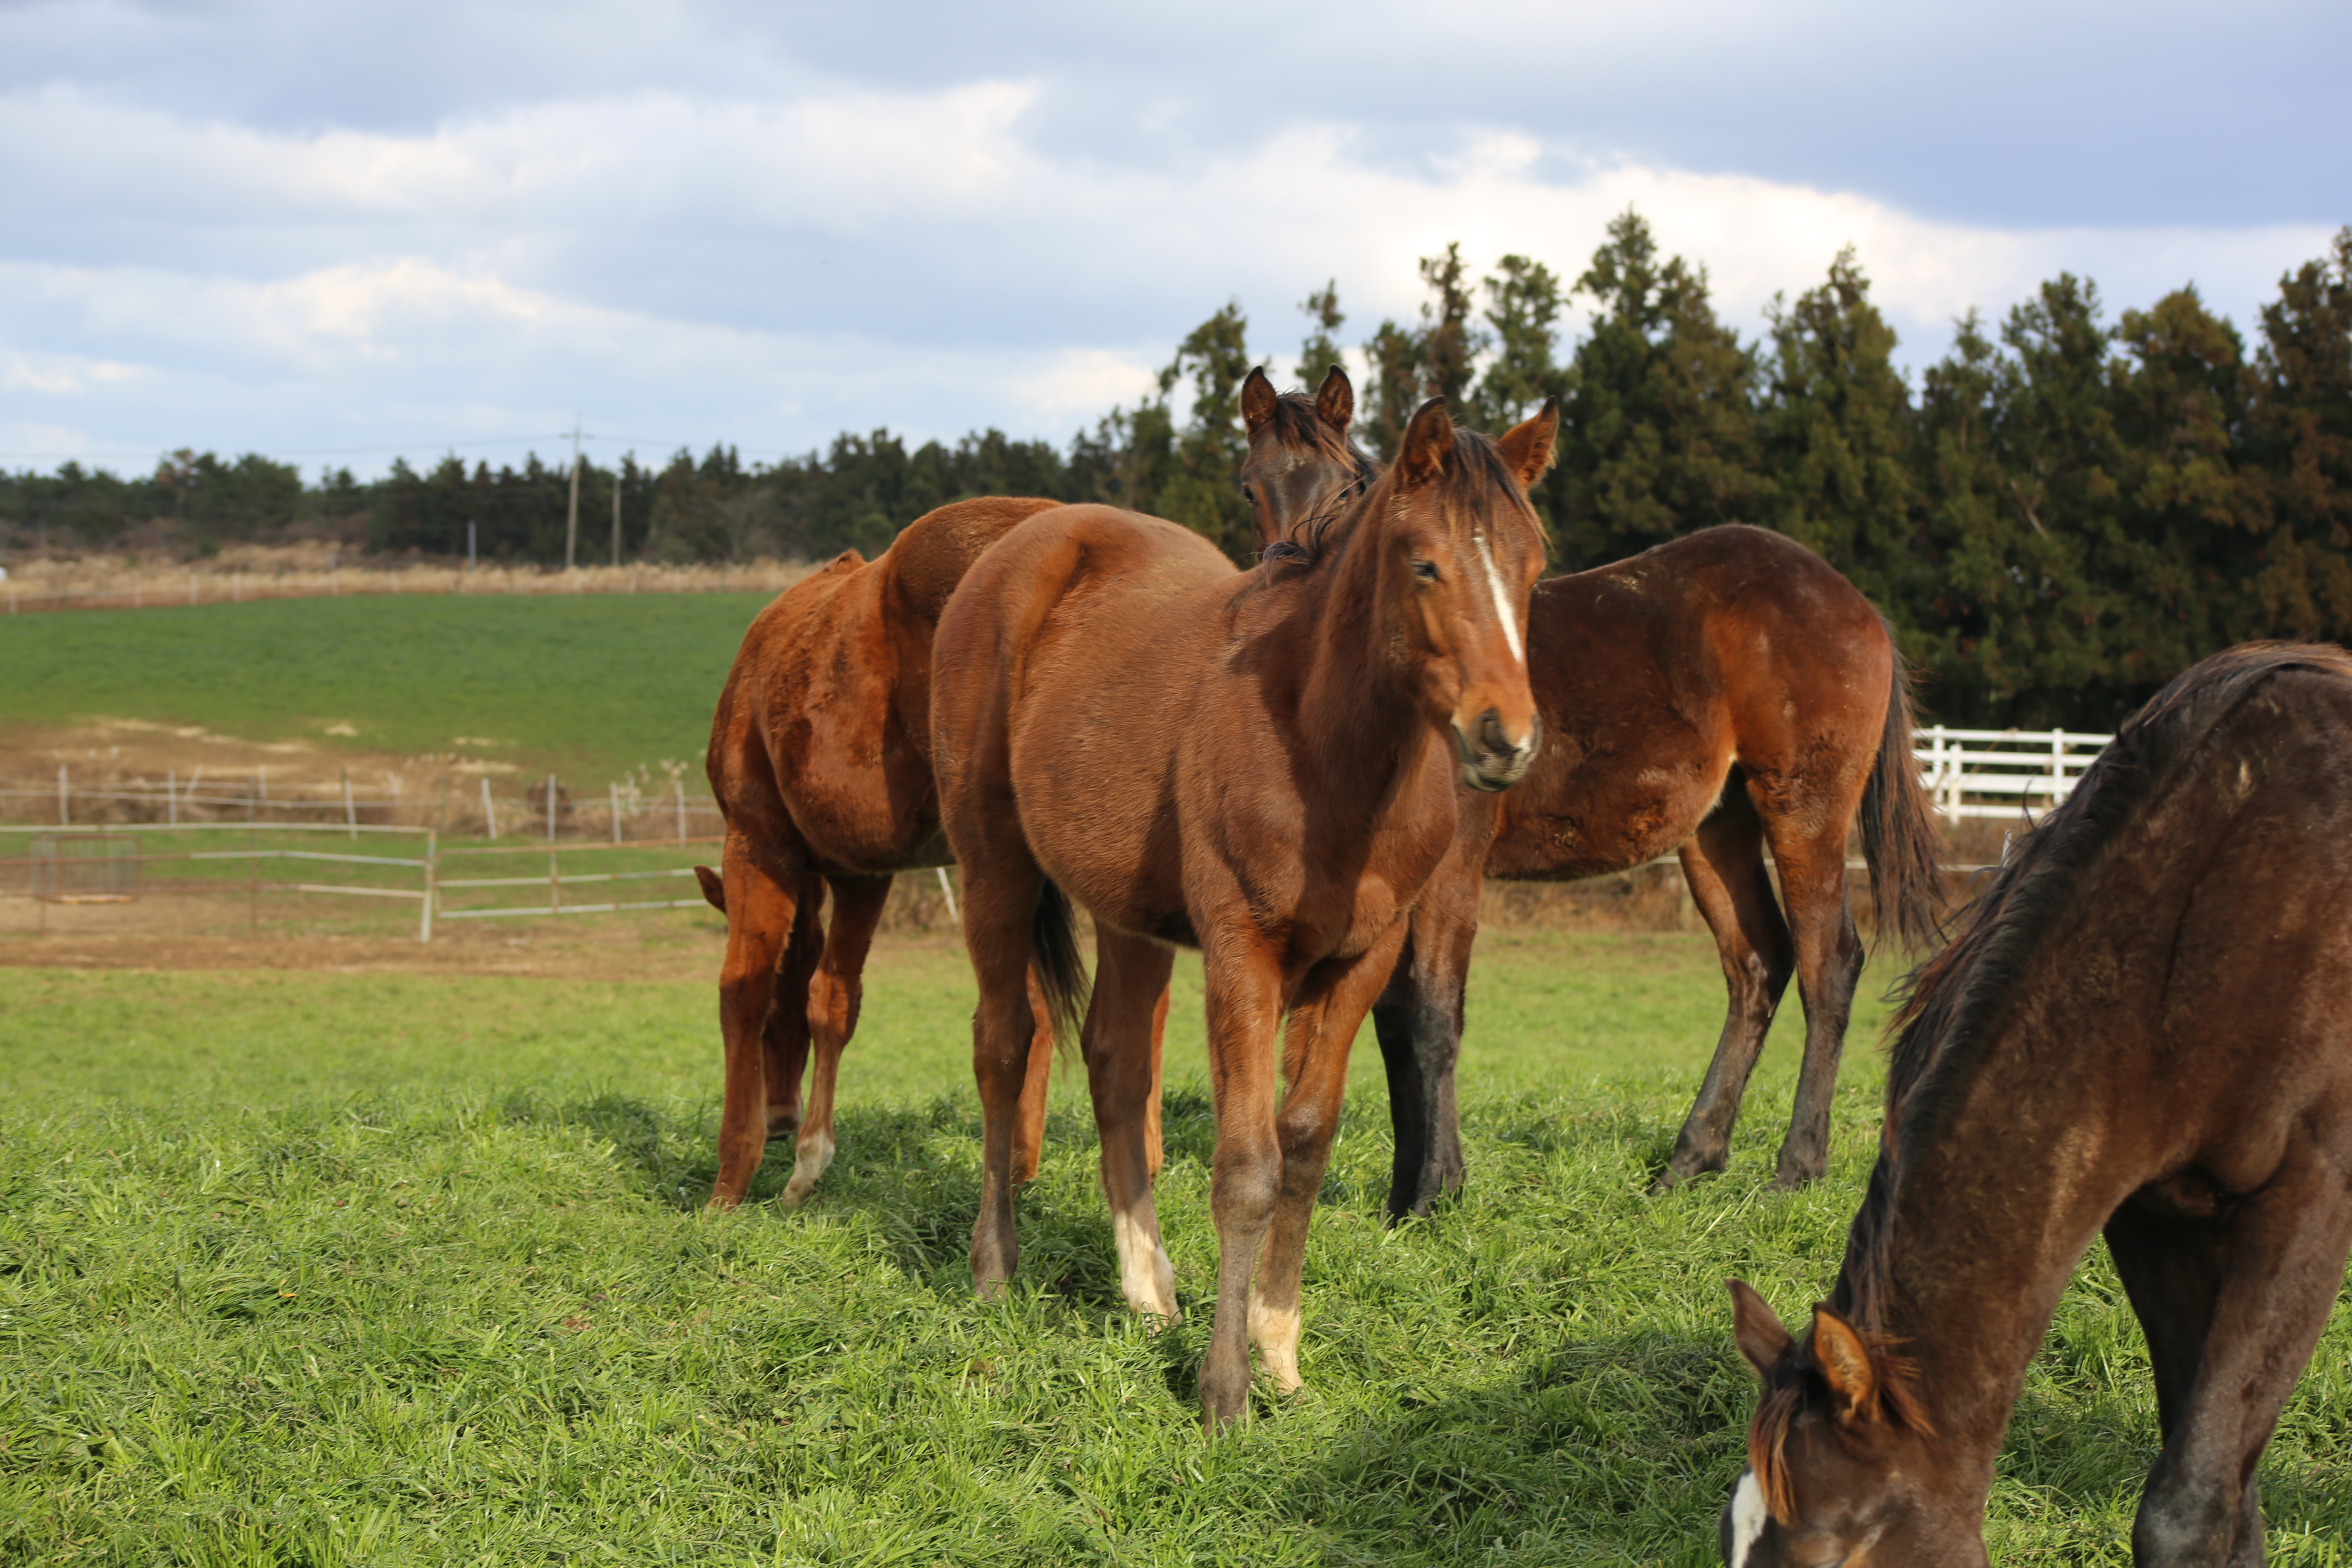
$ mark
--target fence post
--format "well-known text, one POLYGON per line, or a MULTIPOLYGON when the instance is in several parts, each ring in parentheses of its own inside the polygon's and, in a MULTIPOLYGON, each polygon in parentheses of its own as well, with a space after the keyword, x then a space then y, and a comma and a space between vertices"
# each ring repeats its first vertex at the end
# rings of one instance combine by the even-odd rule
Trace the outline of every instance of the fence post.
POLYGON ((498 836, 493 798, 490 791, 488 777, 484 776, 480 781, 482 798, 486 820, 486 837, 493 840, 498 836))
POLYGON ((348 836, 352 840, 356 841, 356 819, 354 800, 348 768, 341 769, 341 781, 347 821, 348 836))
POLYGON ((608 791, 613 842, 618 846, 622 841, 621 817, 616 782, 608 782, 608 791))
POLYGON ((2064 733, 2062 729, 2054 728, 2051 732, 2052 752, 2051 767, 2052 784, 2052 803, 2053 807, 2064 798, 2066 791, 2063 770, 2064 750, 2064 733))
POLYGON ((424 893, 418 941, 422 943, 429 943, 432 938, 433 922, 437 894, 437 833, 428 828, 424 860, 424 893))
POLYGON ((267 773, 266 764, 257 764, 257 780, 258 798, 265 805, 268 799, 267 789, 267 773))
POLYGON ((686 810, 683 791, 682 779, 674 779, 674 791, 676 808, 677 835, 678 843, 684 845, 686 838, 686 810))
POLYGON ((935 868, 945 901, 952 921, 960 925, 960 913, 947 870, 944 867, 935 868))
POLYGON ((167 817, 170 825, 176 826, 177 818, 177 803, 175 769, 167 769, 167 817))
POLYGON ((58 794, 59 816, 59 825, 63 826, 69 826, 68 789, 68 765, 60 762, 58 776, 58 794))
POLYGON ((551 773, 546 778, 545 794, 546 835, 548 843, 552 844, 555 838, 556 818, 555 793, 556 787, 555 775, 551 773))

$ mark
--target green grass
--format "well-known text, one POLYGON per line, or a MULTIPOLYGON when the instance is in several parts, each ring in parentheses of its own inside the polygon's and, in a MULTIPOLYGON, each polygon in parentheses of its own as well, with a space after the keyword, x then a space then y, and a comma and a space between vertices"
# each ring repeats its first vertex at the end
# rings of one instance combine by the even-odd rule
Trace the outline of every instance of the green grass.
POLYGON ((63 724, 109 717, 194 726, 258 742, 306 739, 323 747, 418 755, 456 751, 563 774, 576 791, 662 760, 697 761, 707 744, 712 707, 745 628, 767 598, 749 594, 558 595, 444 595, 269 600, 247 604, 0 617, 0 724, 63 724), (331 723, 349 723, 356 735, 326 735, 331 723), (459 747, 458 736, 494 742, 459 747))
MULTIPOLYGON (((1790 1313, 1827 1287, 1872 1147, 1878 1075, 1866 1008, 1839 1102, 1832 1179, 1793 1198, 1764 1186, 1788 1101, 1796 1017, 1781 1024, 1727 1176, 1644 1199, 1720 1018, 1720 984, 1704 938, 1494 935, 1483 946, 1463 1086, 1472 1185, 1432 1224, 1381 1228, 1389 1140, 1372 1051, 1360 1047, 1349 1111, 1309 1252, 1303 1365, 1312 1391, 1213 1445, 1200 1437, 1194 1387, 1214 1258, 1195 974, 1184 967, 1171 1025, 1164 1223, 1188 1317, 1153 1336, 1123 1311, 1078 1085, 1058 1084, 1043 1177, 1023 1197, 1020 1287, 1000 1304, 971 1298, 964 1253, 977 1195, 977 1121, 966 1065, 969 972, 945 943, 888 950, 845 1070, 841 1156, 807 1209, 707 1217, 718 1055, 709 985, 317 974, 0 972, 0 1561, 242 1563, 1706 1563, 1753 1392, 1728 1342, 1723 1277, 1743 1273, 1790 1313)), ((2021 1404, 1990 1527, 2003 1563, 2119 1563, 2155 1425, 2137 1332, 2095 1253, 2069 1295, 2021 1404)), ((2346 1563, 2352 1324, 2339 1312, 2265 1462, 2274 1563, 2346 1563)))

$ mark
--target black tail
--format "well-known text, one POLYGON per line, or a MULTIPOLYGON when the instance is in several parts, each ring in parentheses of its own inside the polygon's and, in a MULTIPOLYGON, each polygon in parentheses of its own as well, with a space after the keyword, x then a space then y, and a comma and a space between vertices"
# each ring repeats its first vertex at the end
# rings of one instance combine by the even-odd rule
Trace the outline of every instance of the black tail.
POLYGON ((1032 925, 1031 961, 1045 998, 1057 1041, 1066 1047, 1076 1037, 1088 1002, 1089 984, 1078 950, 1074 910, 1066 894, 1052 881, 1045 883, 1032 925))
POLYGON ((1940 941, 1946 900, 1943 868, 1943 841, 1920 781, 1911 739, 1914 713, 1906 666, 1898 650, 1893 652, 1891 689, 1878 756, 1865 787, 1861 816, 1864 856, 1871 873, 1878 936, 1892 932, 1905 949, 1916 952, 1940 941))

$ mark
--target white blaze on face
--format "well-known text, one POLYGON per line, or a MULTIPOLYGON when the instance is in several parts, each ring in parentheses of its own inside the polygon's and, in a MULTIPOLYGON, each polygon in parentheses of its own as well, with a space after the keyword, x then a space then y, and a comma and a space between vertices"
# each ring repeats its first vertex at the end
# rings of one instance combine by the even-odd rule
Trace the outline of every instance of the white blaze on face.
POLYGON ((1519 631, 1508 604, 1506 587, 1493 559, 1486 542, 1481 532, 1474 532, 1474 540, 1506 638, 1514 658, 1525 665, 1525 655, 1519 631))
POLYGON ((1769 1516, 1754 1472, 1751 1468, 1743 1470, 1731 1503, 1731 1530, 1728 1568, 1748 1568, 1751 1552, 1763 1531, 1769 1516))

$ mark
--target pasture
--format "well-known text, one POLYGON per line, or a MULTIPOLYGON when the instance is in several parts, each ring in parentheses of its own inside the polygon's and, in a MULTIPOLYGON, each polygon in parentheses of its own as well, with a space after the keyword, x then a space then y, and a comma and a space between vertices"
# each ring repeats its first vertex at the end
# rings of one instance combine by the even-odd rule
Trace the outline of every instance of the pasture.
POLYGON ((464 755, 601 791, 606 780, 671 759, 698 776, 712 699, 764 594, 649 594, 567 596, 434 595, 302 599, 0 617, 0 731, 63 729, 102 718, 191 727, 258 744, 298 742, 331 754, 464 755))
MULTIPOLYGON (((978 1194, 978 1115, 968 1067, 970 969, 949 942, 885 939, 844 1073, 841 1156, 803 1211, 766 1205, 790 1163, 772 1157, 742 1211, 709 1217, 719 1048, 709 982, 279 972, 0 972, 0 1560, 46 1563, 341 1563, 703 1561, 799 1563, 1709 1563, 1753 1386, 1730 1345, 1724 1277, 1741 1273, 1791 1315, 1828 1286, 1873 1148, 1885 961, 1866 971, 1824 1184, 1790 1198, 1765 1187, 1790 1095, 1797 1017, 1782 1016, 1725 1175, 1644 1199, 1721 1019, 1721 985, 1707 938, 1494 931, 1481 941, 1460 1084, 1472 1185, 1432 1222, 1381 1228, 1391 1139, 1376 1052, 1363 1040, 1307 1258, 1303 1397, 1269 1401, 1229 1440, 1202 1440, 1195 1389, 1214 1259, 1197 962, 1180 963, 1169 1050, 1169 1162, 1159 1193, 1185 1321, 1150 1335, 1122 1310, 1081 1085, 1059 1076, 1042 1178, 1021 1196, 1022 1269, 1007 1300, 974 1300, 964 1258, 978 1194)), ((1988 1529, 1998 1562, 2119 1564, 2157 1427, 2138 1331, 2096 1248, 2070 1290, 2016 1413, 1988 1529)), ((2263 1463, 2273 1563, 2352 1563, 2352 1314, 2340 1308, 2263 1463)))

